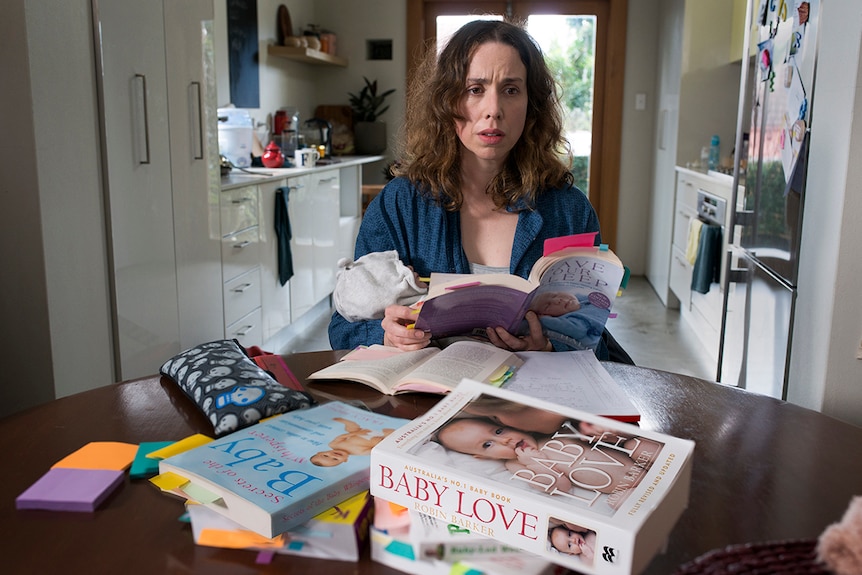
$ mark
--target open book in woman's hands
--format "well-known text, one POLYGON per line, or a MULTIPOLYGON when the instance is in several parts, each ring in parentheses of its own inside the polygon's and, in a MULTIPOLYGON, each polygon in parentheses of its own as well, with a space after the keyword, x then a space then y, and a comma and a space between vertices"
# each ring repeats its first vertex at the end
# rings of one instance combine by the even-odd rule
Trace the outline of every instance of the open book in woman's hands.
POLYGON ((527 332, 526 312, 532 310, 539 316, 544 332, 549 339, 565 344, 568 349, 595 349, 610 313, 612 305, 623 280, 625 269, 621 261, 611 250, 596 246, 565 247, 541 258, 534 264, 529 279, 509 274, 432 274, 428 294, 419 304, 415 328, 431 333, 434 338, 462 335, 483 335, 488 327, 502 327, 518 336, 527 332))

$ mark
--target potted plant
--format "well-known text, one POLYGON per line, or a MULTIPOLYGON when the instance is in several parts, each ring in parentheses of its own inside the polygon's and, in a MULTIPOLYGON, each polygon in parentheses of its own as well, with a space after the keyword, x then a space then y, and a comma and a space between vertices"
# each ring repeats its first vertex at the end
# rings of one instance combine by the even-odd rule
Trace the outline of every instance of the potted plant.
POLYGON ((379 94, 377 80, 371 81, 364 77, 365 85, 358 94, 349 92, 349 101, 353 111, 355 146, 356 152, 362 154, 377 154, 383 152, 386 148, 387 143, 386 136, 386 124, 379 121, 379 117, 388 110, 389 105, 385 105, 386 98, 396 91, 393 88, 379 94))

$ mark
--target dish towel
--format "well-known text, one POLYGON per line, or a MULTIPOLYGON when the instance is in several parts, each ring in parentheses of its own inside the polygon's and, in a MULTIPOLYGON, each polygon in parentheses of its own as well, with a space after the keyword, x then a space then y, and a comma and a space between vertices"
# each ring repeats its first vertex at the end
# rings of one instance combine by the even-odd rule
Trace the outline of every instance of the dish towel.
POLYGON ((696 259, 693 267, 691 289, 702 294, 707 294, 712 283, 720 281, 722 234, 721 226, 709 224, 703 224, 700 234, 696 259))
POLYGON ((282 286, 286 284, 294 274, 292 255, 290 244, 292 237, 288 208, 289 196, 289 187, 283 187, 276 190, 275 199, 275 216, 274 226, 277 237, 278 257, 278 270, 279 280, 282 286))
POLYGON ((692 217, 689 223, 688 236, 685 256, 690 265, 694 265, 696 260, 699 244, 701 231, 704 223, 698 218, 692 217))

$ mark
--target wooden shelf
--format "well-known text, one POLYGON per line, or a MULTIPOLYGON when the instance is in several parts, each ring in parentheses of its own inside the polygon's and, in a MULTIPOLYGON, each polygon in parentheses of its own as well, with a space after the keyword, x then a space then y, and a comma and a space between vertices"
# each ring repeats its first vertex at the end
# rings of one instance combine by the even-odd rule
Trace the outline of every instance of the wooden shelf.
POLYGON ((292 47, 273 45, 267 45, 267 53, 272 56, 289 59, 315 65, 326 65, 346 67, 348 63, 346 59, 306 47, 292 47))

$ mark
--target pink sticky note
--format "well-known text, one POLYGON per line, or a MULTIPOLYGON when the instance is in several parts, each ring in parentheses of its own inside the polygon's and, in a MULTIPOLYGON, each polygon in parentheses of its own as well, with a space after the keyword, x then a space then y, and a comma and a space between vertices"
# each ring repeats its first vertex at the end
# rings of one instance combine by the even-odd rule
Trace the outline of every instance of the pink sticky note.
POLYGON ((594 245, 595 239, 597 232, 588 232, 567 236, 546 239, 543 246, 543 256, 546 256, 562 249, 569 247, 590 247, 594 245))
POLYGON ((16 498, 16 509, 36 509, 66 511, 94 511, 123 481, 125 472, 117 470, 95 469, 82 469, 54 467, 16 498))

